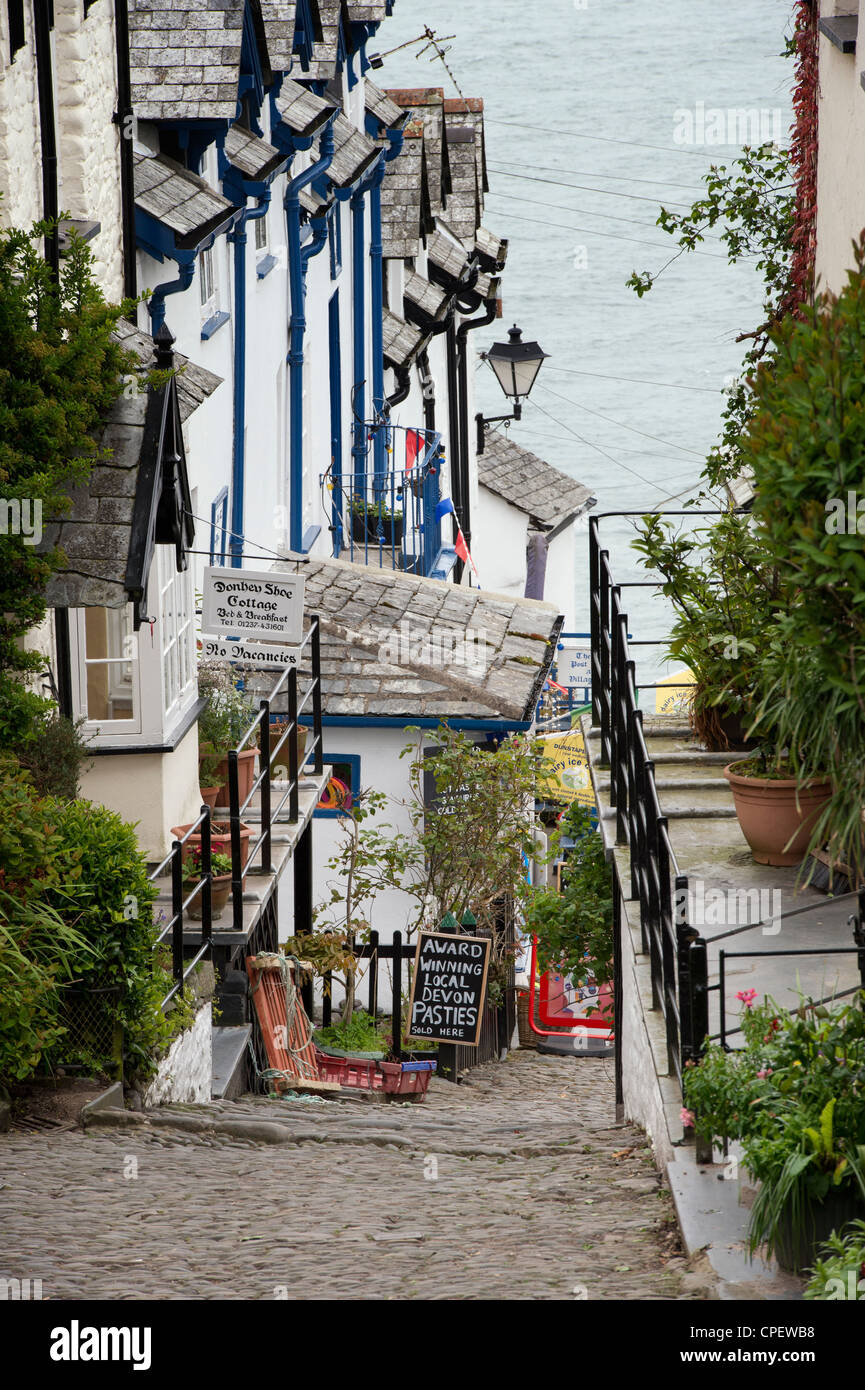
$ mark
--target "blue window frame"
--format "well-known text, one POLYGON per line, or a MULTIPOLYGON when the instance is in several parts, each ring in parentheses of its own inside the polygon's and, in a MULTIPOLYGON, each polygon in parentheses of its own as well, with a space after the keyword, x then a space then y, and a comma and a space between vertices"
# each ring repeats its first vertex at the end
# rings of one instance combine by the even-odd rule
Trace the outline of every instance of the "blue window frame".
POLYGON ((225 565, 227 545, 228 503, 228 488, 224 486, 211 505, 210 564, 225 565))
POLYGON ((329 767, 329 780, 314 813, 315 818, 335 818, 344 815, 352 809, 360 792, 360 768, 361 760, 359 755, 324 754, 322 759, 325 767, 329 767))
POLYGON ((327 215, 331 278, 336 279, 342 269, 342 224, 338 205, 334 205, 327 215))

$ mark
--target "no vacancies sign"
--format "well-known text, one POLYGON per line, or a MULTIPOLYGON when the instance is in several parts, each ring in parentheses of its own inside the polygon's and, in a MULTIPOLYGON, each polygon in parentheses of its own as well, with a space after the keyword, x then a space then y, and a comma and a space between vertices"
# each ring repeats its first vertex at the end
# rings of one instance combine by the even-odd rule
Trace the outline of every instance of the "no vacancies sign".
POLYGON ((410 1005, 409 1037, 430 1039, 475 1047, 479 1041, 491 943, 489 939, 442 933, 421 932, 415 959, 410 1005))
POLYGON ((239 640, 235 641, 225 641, 206 636, 202 639, 202 658, 237 662, 263 669, 283 670, 287 667, 299 667, 300 647, 268 646, 239 640))
POLYGON ((277 639, 289 643, 300 643, 302 636, 304 578, 295 575, 283 576, 270 571, 259 572, 229 568, 205 567, 202 612, 202 629, 206 632, 242 637, 253 640, 277 639))

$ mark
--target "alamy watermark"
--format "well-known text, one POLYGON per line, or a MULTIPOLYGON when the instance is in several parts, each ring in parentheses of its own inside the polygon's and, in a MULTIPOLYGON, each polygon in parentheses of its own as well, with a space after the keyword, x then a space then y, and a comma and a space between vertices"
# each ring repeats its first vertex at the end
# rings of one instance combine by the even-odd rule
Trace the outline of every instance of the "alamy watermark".
POLYGON ((42 499, 12 499, 0 498, 0 535, 20 535, 25 545, 36 546, 42 539, 42 499))
POLYGON ((703 146, 726 145, 741 147, 745 145, 758 146, 770 143, 780 146, 783 136, 782 108, 722 108, 706 107, 704 102, 698 101, 693 109, 678 108, 674 112, 673 143, 682 146, 703 146))
POLYGON ((720 889, 711 887, 707 889, 702 879, 691 879, 688 888, 675 889, 674 910, 676 924, 698 927, 711 926, 760 926, 762 935, 775 936, 781 931, 782 893, 780 889, 756 888, 720 889))
POLYGON ((429 631, 414 629, 408 619, 403 618, 398 629, 380 629, 379 636, 378 660, 389 665, 420 665, 445 669, 463 667, 472 675, 483 675, 487 670, 490 654, 486 638, 486 630, 468 628, 464 630, 445 628, 429 631))

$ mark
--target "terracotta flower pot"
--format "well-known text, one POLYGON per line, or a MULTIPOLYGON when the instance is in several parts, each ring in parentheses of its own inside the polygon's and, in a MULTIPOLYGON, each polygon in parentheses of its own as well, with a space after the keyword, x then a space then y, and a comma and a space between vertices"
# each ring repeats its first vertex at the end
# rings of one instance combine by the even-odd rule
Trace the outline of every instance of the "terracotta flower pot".
MULTIPOLYGON (((251 791, 255 778, 255 758, 258 751, 257 747, 243 750, 238 756, 238 775, 239 801, 241 806, 251 791)), ((217 804, 228 807, 230 800, 230 792, 228 782, 228 757, 226 756, 219 764, 215 771, 214 777, 220 780, 220 790, 217 804)))
POLYGON ((828 779, 814 780, 800 788, 795 779, 772 779, 738 775, 735 770, 738 764, 732 763, 725 768, 723 774, 730 784, 738 820, 756 862, 776 866, 791 866, 799 864, 804 857, 817 816, 831 795, 831 783, 828 779))
POLYGON ((221 789, 221 785, 214 785, 216 786, 200 787, 200 794, 202 803, 208 806, 212 812, 219 803, 219 796, 221 789))
MULTIPOLYGON (((218 920, 228 901, 231 891, 231 874, 214 876, 211 881, 211 916, 213 921, 218 920)), ((195 920, 200 920, 202 916, 202 894, 200 891, 187 910, 189 917, 195 920)), ((191 890, 191 886, 188 882, 184 884, 184 896, 191 890)))
MULTIPOLYGON (((231 841, 230 824, 226 821, 211 821, 211 850, 231 856, 231 841)), ((240 833, 241 869, 245 868, 248 858, 250 837, 252 832, 250 827, 241 822, 240 833)), ((195 850, 201 848, 202 836, 197 832, 190 835, 183 847, 184 861, 195 850)), ((171 834, 180 841, 190 828, 191 823, 184 825, 172 827, 171 834)))
MULTIPOLYGON (((272 725, 269 736, 271 760, 271 778, 277 780, 277 768, 284 768, 284 774, 280 774, 280 780, 289 781, 289 740, 285 742, 277 755, 275 750, 285 729, 272 725)), ((306 747, 308 730, 299 725, 297 738, 298 760, 298 769, 302 768, 306 747)))

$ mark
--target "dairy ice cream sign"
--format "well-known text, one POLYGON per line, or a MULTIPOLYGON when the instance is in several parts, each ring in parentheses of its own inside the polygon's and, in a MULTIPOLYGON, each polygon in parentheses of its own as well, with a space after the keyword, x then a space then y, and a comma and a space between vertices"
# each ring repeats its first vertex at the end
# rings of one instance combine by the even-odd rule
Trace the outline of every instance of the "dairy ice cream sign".
POLYGON ((271 571, 258 572, 229 568, 207 567, 204 572, 202 611, 202 628, 204 632, 256 641, 271 639, 296 644, 301 641, 304 603, 304 578, 294 575, 282 576, 271 571))

